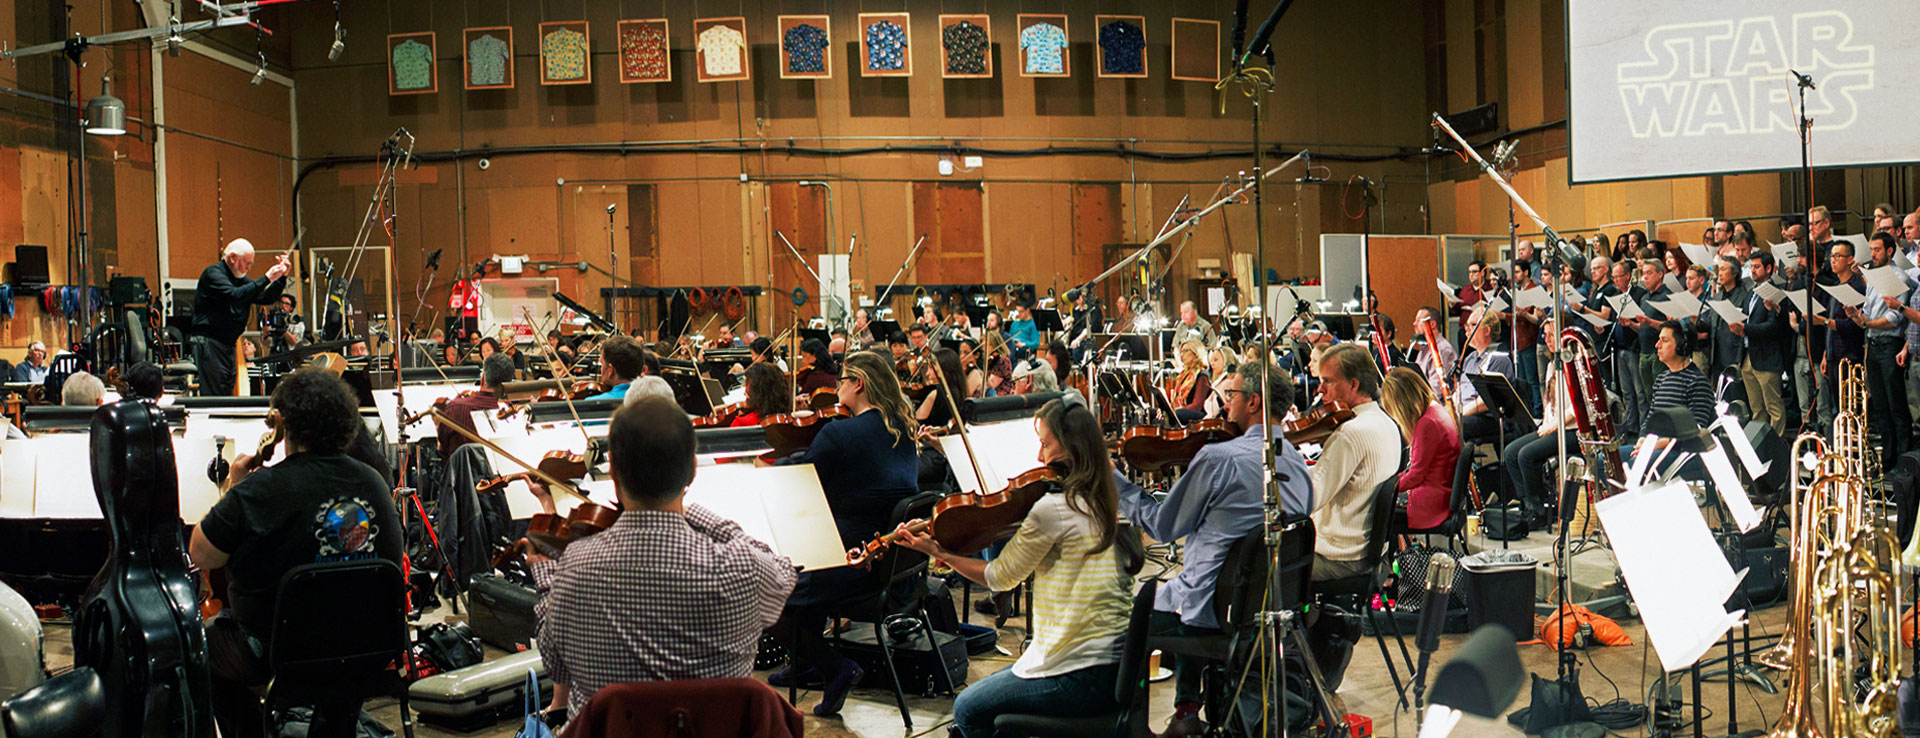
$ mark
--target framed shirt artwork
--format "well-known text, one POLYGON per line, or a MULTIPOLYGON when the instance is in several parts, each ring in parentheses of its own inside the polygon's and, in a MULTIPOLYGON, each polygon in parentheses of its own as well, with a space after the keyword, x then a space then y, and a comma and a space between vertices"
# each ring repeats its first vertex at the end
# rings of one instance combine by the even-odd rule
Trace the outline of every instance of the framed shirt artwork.
POLYGON ((830 15, 783 15, 778 17, 780 48, 780 77, 786 79, 819 79, 832 77, 830 15))
POLYGON ((587 21, 569 21, 543 23, 539 25, 541 69, 541 83, 547 85, 587 84, 591 82, 590 50, 587 21))
POLYGON ((857 16, 860 30, 861 68, 862 75, 870 77, 908 76, 911 72, 910 14, 905 13, 862 13, 857 16))
POLYGON ((387 37, 389 68, 389 91, 391 95, 428 94, 437 92, 437 78, 435 60, 435 34, 431 32, 392 34, 387 37))
POLYGON ((670 46, 669 23, 667 19, 621 20, 617 25, 618 57, 621 83, 662 82, 671 81, 670 46))
POLYGON ((1144 16, 1095 15, 1098 54, 1097 75, 1103 77, 1146 78, 1146 45, 1144 33, 1145 21, 1144 16))
POLYGON ((942 78, 992 78, 993 72, 991 48, 990 17, 986 15, 940 15, 939 20, 941 31, 942 78))
POLYGON ((1018 18, 1021 76, 1032 77, 1070 77, 1070 68, 1067 15, 1056 15, 1020 14, 1018 18))
POLYGON ((745 34, 745 19, 741 17, 697 19, 694 23, 698 63, 696 67, 698 81, 704 82, 736 81, 750 79, 750 70, 747 61, 748 45, 745 34))
POLYGON ((463 33, 463 64, 465 72, 465 88, 470 90, 483 89, 511 89, 514 85, 514 71, 512 55, 512 27, 501 27, 466 28, 463 33))

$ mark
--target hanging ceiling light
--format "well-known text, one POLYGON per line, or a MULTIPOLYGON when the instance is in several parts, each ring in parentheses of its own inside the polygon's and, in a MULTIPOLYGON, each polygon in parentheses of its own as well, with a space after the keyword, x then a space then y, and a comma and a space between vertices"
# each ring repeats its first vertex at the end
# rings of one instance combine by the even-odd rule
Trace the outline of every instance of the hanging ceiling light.
POLYGON ((126 108, 124 102, 112 95, 110 89, 111 79, 110 74, 102 77, 102 95, 90 100, 85 107, 85 132, 96 135, 122 135, 126 133, 126 108))

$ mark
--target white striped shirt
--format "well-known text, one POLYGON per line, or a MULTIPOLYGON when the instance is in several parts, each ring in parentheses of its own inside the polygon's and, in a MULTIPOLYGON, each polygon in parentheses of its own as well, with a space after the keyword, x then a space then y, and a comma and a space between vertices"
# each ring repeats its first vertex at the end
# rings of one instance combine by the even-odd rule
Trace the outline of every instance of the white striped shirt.
POLYGON ((1099 540, 1098 527, 1089 516, 1069 508, 1065 494, 1047 494, 1036 504, 1010 542, 985 570, 985 584, 994 591, 1007 591, 1032 575, 1035 579, 1032 596, 1032 643, 1011 668, 1016 676, 1029 679, 1055 676, 1093 666, 1118 662, 1131 607, 1131 578, 1119 563, 1117 546, 1089 555, 1099 540))

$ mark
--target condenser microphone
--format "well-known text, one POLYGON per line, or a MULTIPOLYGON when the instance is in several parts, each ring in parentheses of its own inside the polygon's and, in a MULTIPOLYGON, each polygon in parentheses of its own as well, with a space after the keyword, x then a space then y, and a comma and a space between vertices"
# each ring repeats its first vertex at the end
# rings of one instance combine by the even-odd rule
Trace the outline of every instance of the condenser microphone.
POLYGON ((606 211, 610 216, 614 214, 617 208, 617 204, 610 204, 606 207, 606 211))
POLYGON ((438 268, 440 257, 445 249, 436 249, 436 250, 430 254, 426 261, 425 269, 429 271, 435 270, 438 268))
POLYGON ((1445 552, 1434 552, 1430 557, 1427 568, 1426 598, 1421 610, 1421 615, 1416 636, 1416 643, 1421 655, 1419 671, 1424 674, 1429 656, 1437 649, 1439 638, 1444 628, 1444 621, 1456 568, 1456 561, 1445 552))
POLYGON ((1808 89, 1818 90, 1810 75, 1803 74, 1793 70, 1789 70, 1791 74, 1795 77, 1799 85, 1808 89))

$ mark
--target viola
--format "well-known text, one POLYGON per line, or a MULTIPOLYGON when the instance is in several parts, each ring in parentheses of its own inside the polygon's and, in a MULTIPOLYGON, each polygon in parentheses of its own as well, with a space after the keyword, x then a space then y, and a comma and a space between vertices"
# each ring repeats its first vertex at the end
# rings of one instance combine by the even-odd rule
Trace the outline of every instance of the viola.
POLYGON ((1325 402, 1309 411, 1298 419, 1286 422, 1284 435, 1287 440, 1295 445, 1324 443, 1341 424, 1356 417, 1353 410, 1345 404, 1336 402, 1325 402))
MULTIPOLYGON (((1010 481, 1006 487, 992 494, 959 493, 949 496, 936 503, 932 517, 907 526, 908 530, 916 532, 927 531, 942 548, 959 554, 972 554, 1011 536, 1025 520, 1032 508, 1044 495, 1059 490, 1060 475, 1053 467, 1039 467, 1022 473, 1010 481)), ((847 555, 848 564, 864 567, 882 557, 898 537, 897 531, 890 531, 860 546, 850 549, 847 555)))
POLYGON ((839 402, 838 389, 822 388, 815 390, 806 396, 806 403, 809 408, 817 413, 825 412, 831 410, 837 406, 839 402))
POLYGON ((1238 425, 1226 420, 1216 418, 1198 421, 1181 428, 1165 428, 1143 426, 1130 429, 1123 434, 1119 446, 1120 456, 1132 467, 1151 474, 1159 474, 1173 467, 1186 467, 1203 446, 1237 437, 1244 431, 1238 425))
POLYGON ((707 416, 692 419, 692 425, 697 428, 706 427, 729 427, 744 409, 744 402, 739 402, 717 407, 707 416))
POLYGON ((505 566, 509 561, 530 551, 536 542, 549 547, 563 549, 571 543, 603 531, 617 522, 620 511, 591 502, 583 501, 567 514, 537 513, 531 518, 526 536, 499 552, 491 562, 495 570, 505 566))

